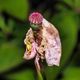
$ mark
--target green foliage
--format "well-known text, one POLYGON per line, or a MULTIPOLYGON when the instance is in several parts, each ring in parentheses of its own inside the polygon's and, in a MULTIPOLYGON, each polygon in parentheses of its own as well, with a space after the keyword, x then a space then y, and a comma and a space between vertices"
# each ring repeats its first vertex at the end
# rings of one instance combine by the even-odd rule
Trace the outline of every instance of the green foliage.
POLYGON ((27 70, 25 70, 18 72, 8 75, 7 76, 8 79, 11 80, 35 80, 34 74, 33 70, 29 69, 27 70))
POLYGON ((13 67, 14 67, 22 62, 22 57, 23 57, 22 53, 23 55, 23 51, 16 43, 18 42, 13 41, 11 42, 5 42, 1 45, 0 46, 0 72, 11 69, 13 67))
POLYGON ((71 67, 69 66, 64 72, 64 76, 62 80, 79 80, 80 78, 79 73, 80 75, 80 68, 78 67, 71 67))
POLYGON ((64 0, 64 2, 66 2, 68 4, 74 9, 80 8, 80 0, 64 0))
POLYGON ((15 17, 23 20, 26 19, 27 15, 28 11, 27 13, 29 7, 28 0, 0 0, 0 11, 4 11, 15 17))

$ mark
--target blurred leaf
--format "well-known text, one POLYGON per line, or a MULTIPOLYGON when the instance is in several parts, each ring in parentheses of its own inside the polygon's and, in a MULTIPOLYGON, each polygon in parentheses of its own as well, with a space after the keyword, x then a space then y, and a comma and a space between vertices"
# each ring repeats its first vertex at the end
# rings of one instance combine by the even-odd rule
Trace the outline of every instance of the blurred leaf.
POLYGON ((13 29, 14 21, 10 19, 8 21, 8 25, 6 24, 4 19, 3 16, 0 16, 0 29, 5 33, 10 32, 8 33, 12 32, 13 29))
POLYGON ((22 19, 22 20, 26 19, 28 13, 29 3, 28 5, 28 0, 0 0, 0 6, 1 8, 0 9, 3 11, 5 11, 10 14, 16 17, 17 18, 22 19))
POLYGON ((80 0, 64 0, 64 2, 65 2, 71 6, 71 7, 75 9, 79 8, 80 10, 80 0))
POLYGON ((3 29, 4 29, 6 25, 5 24, 4 19, 1 15, 0 17, 0 28, 3 29))
POLYGON ((25 24, 20 24, 16 23, 14 26, 13 34, 15 35, 16 39, 18 42, 18 43, 23 44, 24 42, 24 39, 28 30, 30 25, 27 24, 29 23, 25 24), (23 43, 21 43, 22 41, 23 43))
POLYGON ((76 18, 76 14, 72 12, 67 10, 63 10, 61 13, 57 14, 53 17, 52 22, 57 28, 59 30, 62 44, 62 54, 60 67, 52 66, 54 67, 47 67, 45 68, 45 72, 47 79, 47 80, 51 80, 55 79, 55 78, 59 72, 60 72, 63 67, 63 65, 64 67, 66 63, 70 57, 70 55, 71 55, 73 50, 76 43, 77 37, 77 30, 78 26, 76 20, 75 16, 76 18))
POLYGON ((64 76, 62 80, 80 80, 80 75, 79 77, 80 72, 80 68, 78 67, 68 67, 64 72, 64 76))
POLYGON ((74 4, 75 2, 75 7, 80 9, 80 0, 75 0, 75 1, 74 4))
POLYGON ((72 7, 76 6, 75 5, 75 0, 64 0, 64 2, 65 2, 71 6, 72 7))
POLYGON ((22 62, 23 60, 22 56, 23 58, 23 49, 21 49, 18 45, 17 47, 17 42, 13 42, 15 41, 11 42, 6 42, 1 45, 0 46, 0 73, 3 71, 10 69, 15 66, 22 62))
POLYGON ((11 80, 35 80, 34 75, 34 74, 33 70, 29 69, 27 70, 26 70, 18 72, 8 75, 7 76, 8 79, 11 80))
POLYGON ((58 74, 60 70, 59 69, 61 68, 54 66, 51 67, 47 66, 43 69, 45 70, 45 74, 46 80, 55 80, 55 79, 58 74))

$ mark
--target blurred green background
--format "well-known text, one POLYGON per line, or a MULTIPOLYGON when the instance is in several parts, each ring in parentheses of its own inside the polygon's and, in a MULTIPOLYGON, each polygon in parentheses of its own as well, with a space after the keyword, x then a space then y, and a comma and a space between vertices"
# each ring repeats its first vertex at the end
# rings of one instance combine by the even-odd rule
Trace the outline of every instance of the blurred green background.
POLYGON ((24 41, 25 35, 27 31, 30 27, 28 20, 28 17, 31 12, 36 11, 40 12, 48 21, 55 25, 55 27, 59 30, 62 44, 62 55, 60 67, 52 66, 53 67, 49 67, 45 64, 47 63, 43 63, 43 68, 42 72, 43 80, 80 80, 80 35, 80 0, 0 0, 0 80, 37 80, 37 74, 36 69, 34 64, 34 60, 27 61, 23 59, 23 57, 25 49, 24 41))

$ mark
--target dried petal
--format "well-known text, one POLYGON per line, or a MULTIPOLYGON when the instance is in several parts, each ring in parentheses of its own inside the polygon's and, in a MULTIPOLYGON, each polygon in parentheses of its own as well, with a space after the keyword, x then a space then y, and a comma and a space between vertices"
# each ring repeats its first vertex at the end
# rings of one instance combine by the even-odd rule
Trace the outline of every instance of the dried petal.
POLYGON ((24 56, 24 58, 28 60, 34 58, 36 54, 37 43, 35 42, 32 29, 30 28, 27 33, 26 36, 26 37, 24 41, 24 42, 26 46, 26 50, 24 56))
POLYGON ((47 41, 46 44, 45 55, 46 61, 48 65, 49 66, 50 66, 54 65, 59 66, 61 54, 61 44, 59 35, 58 31, 52 24, 47 21, 48 20, 43 19, 43 24, 42 22, 43 30, 43 36, 46 40, 47 41))
POLYGON ((26 51, 24 55, 24 58, 28 60, 34 58, 36 54, 36 46, 37 48, 35 41, 33 44, 32 42, 32 47, 30 53, 26 48, 26 51))

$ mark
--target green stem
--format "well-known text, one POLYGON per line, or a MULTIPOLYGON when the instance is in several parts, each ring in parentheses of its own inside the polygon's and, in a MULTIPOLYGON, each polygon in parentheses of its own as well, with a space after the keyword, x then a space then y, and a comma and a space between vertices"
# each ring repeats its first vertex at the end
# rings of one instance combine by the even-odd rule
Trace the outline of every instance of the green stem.
POLYGON ((40 71, 37 71, 38 76, 38 80, 43 80, 43 79, 42 75, 40 71))

